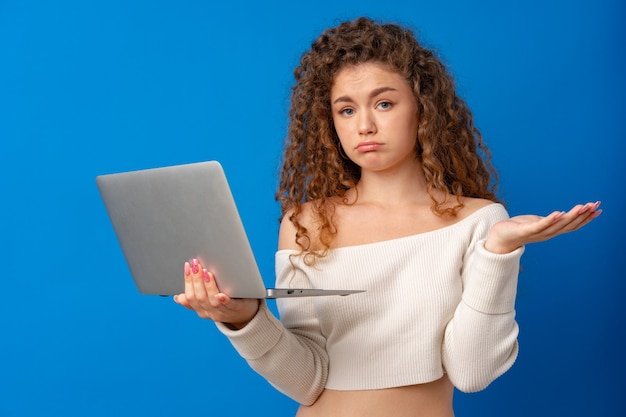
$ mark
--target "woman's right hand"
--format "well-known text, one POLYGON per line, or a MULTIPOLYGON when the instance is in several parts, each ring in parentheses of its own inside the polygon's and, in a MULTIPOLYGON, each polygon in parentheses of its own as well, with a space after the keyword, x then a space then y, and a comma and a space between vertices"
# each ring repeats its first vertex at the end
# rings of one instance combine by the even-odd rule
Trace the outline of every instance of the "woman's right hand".
POLYGON ((213 274, 202 267, 198 260, 194 259, 190 262, 185 262, 184 269, 185 292, 174 296, 175 302, 197 313, 199 317, 223 323, 232 329, 240 329, 246 326, 258 312, 260 300, 256 299, 232 299, 227 295, 220 292, 213 274))

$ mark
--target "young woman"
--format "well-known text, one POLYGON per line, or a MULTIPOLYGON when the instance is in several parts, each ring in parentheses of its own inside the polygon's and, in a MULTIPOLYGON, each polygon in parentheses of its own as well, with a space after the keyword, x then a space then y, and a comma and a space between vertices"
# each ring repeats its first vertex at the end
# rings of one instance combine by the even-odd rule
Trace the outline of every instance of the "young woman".
POLYGON ((200 317, 213 320, 251 366, 277 388, 302 404, 297 416, 415 416, 452 417, 453 386, 468 392, 481 390, 510 368, 517 356, 517 326, 514 309, 520 256, 526 244, 545 240, 581 228, 600 214, 599 203, 589 203, 546 216, 509 216, 494 194, 495 180, 488 151, 465 103, 457 96, 452 79, 434 54, 421 46, 410 31, 395 25, 384 25, 362 18, 326 30, 303 56, 295 74, 289 127, 278 194, 283 214, 276 257, 277 286, 366 289, 365 293, 342 297, 279 299, 280 320, 274 317, 262 300, 232 299, 219 291, 219 280, 194 260, 184 265, 185 293, 174 297, 178 303, 197 312, 200 317))

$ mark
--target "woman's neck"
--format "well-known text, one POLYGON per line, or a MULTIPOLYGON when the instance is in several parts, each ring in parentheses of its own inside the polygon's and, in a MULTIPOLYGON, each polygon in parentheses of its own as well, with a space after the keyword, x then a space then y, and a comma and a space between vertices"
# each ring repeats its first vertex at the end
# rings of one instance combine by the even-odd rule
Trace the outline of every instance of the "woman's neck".
POLYGON ((425 203, 430 205, 431 200, 427 192, 427 184, 421 163, 417 162, 416 165, 388 172, 381 172, 363 171, 360 179, 356 187, 356 191, 354 195, 349 196, 350 201, 354 201, 358 204, 363 204, 370 203, 387 206, 393 206, 409 204, 420 204, 425 203))

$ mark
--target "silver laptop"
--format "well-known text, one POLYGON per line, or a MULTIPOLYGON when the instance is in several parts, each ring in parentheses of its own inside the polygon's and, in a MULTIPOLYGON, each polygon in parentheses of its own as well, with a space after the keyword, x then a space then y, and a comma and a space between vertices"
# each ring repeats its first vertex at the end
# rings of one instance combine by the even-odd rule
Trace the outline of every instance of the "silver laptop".
POLYGON ((204 162, 97 176, 96 182, 131 274, 138 289, 142 294, 171 295, 184 292, 183 266, 185 261, 196 257, 206 269, 215 274, 220 291, 234 298, 267 298, 333 295, 346 295, 362 292, 358 290, 332 290, 299 288, 269 289, 265 287, 222 167, 217 161, 204 162))

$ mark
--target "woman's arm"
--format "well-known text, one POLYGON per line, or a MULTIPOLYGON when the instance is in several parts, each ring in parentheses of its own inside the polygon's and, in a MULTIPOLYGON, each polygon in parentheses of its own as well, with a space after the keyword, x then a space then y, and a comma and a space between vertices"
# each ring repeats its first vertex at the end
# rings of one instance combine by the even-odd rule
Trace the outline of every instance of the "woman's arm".
POLYGON ((481 231, 477 231, 477 237, 465 256, 462 274, 463 286, 462 299, 445 330, 443 345, 443 363, 452 382, 462 391, 471 392, 482 390, 511 367, 517 356, 518 348, 517 338, 518 330, 514 311, 520 257, 526 244, 548 240, 558 235, 579 229, 600 215, 599 202, 576 206, 568 212, 555 212, 546 217, 529 215, 502 219, 489 228, 487 237, 480 239, 481 231))
MULTIPOLYGON (((215 321, 219 330, 227 336, 237 351, 249 364, 253 369, 265 378, 280 391, 301 404, 310 405, 315 402, 325 387, 328 371, 328 358, 326 350, 326 341, 319 328, 319 324, 313 308, 313 301, 308 298, 292 298, 278 303, 281 321, 274 316, 263 300, 249 299, 232 299, 220 292, 215 277, 203 270, 196 260, 185 264, 185 293, 175 296, 176 302, 194 311, 201 317, 215 321)), ((306 279, 299 270, 292 268, 288 265, 277 270, 277 284, 287 285, 294 280, 306 279)), ((290 221, 285 220, 281 226, 279 245, 294 241, 285 235, 296 235, 290 221)))

